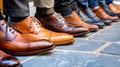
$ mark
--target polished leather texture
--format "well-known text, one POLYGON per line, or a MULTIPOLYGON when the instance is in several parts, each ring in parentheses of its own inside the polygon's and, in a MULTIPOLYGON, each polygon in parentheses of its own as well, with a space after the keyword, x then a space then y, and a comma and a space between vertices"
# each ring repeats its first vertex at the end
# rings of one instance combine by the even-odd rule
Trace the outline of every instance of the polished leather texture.
MULTIPOLYGON (((95 21, 87 17, 87 15, 86 15, 79 9, 80 10, 76 11, 79 16, 80 16, 82 20, 89 24, 94 24, 98 26, 99 28, 99 29, 103 29, 104 25, 104 23, 103 22, 95 21)), ((95 30, 93 31, 97 31, 97 29, 95 30)))
POLYGON ((0 67, 22 67, 19 60, 17 58, 6 53, 1 50, 0 51, 0 67))
MULTIPOLYGON (((120 16, 120 15, 115 13, 111 10, 110 10, 108 6, 105 2, 105 0, 99 0, 100 5, 105 12, 111 16, 120 16)), ((114 9, 113 6, 112 8, 114 9)))
POLYGON ((13 55, 27 55, 36 54, 50 50, 54 48, 54 47, 53 43, 47 40, 44 40, 32 41, 25 39, 21 34, 17 32, 12 28, 6 25, 5 21, 3 20, 1 20, 0 23, 0 44, 1 42, 0 49, 1 49, 13 55))
POLYGON ((101 7, 98 8, 93 10, 94 13, 100 18, 106 20, 110 20, 115 21, 119 19, 117 16, 111 16, 106 13, 101 7))
POLYGON ((119 14, 120 14, 120 6, 119 6, 114 3, 109 4, 108 6, 114 13, 119 14))
POLYGON ((67 24, 66 20, 59 14, 55 12, 51 15, 51 16, 43 18, 41 17, 37 17, 41 22, 44 26, 46 28, 54 31, 67 33, 71 34, 75 36, 80 36, 84 35, 88 32, 88 28, 85 28, 80 25, 81 26, 75 26, 67 24))
POLYGON ((35 18, 31 16, 28 16, 27 18, 19 22, 15 22, 11 23, 11 26, 15 28, 13 29, 15 29, 21 33, 22 33, 23 36, 29 40, 34 41, 42 39, 46 39, 51 41, 56 45, 63 45, 71 43, 74 41, 74 37, 72 35, 64 33, 59 33, 51 31, 46 29, 40 24, 39 20, 38 20, 35 18))
MULTIPOLYGON (((111 22, 113 21, 109 20, 104 20, 97 17, 92 11, 89 7, 85 7, 87 8, 81 8, 79 9, 83 11, 82 12, 86 15, 87 15, 87 17, 91 20, 95 22, 102 22, 106 25, 111 25, 111 22)), ((101 27, 99 26, 100 29, 104 27, 102 25, 101 27)))
POLYGON ((98 26, 92 24, 88 24, 83 21, 75 11, 73 12, 72 13, 72 14, 65 16, 64 17, 66 22, 72 25, 78 26, 82 26, 88 28, 89 28, 90 31, 97 30, 98 30, 98 26))

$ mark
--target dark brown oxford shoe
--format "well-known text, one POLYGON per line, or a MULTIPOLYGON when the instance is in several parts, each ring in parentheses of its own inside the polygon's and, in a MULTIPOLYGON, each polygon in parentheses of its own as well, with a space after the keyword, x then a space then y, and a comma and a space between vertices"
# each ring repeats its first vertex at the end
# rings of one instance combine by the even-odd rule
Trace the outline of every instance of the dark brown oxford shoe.
POLYGON ((86 34, 86 32, 87 34, 89 30, 87 30, 89 29, 82 26, 74 26, 67 24, 67 23, 63 17, 59 14, 55 12, 53 14, 47 17, 41 17, 37 16, 37 15, 36 13, 36 17, 40 20, 44 27, 50 30, 58 32, 62 32, 71 34, 75 36, 81 36, 86 34))

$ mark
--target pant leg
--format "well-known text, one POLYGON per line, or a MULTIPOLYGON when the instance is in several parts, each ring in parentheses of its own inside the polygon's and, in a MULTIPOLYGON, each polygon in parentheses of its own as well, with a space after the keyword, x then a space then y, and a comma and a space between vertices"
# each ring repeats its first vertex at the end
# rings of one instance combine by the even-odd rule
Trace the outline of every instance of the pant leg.
POLYGON ((99 6, 98 0, 88 0, 89 6, 91 8, 93 8, 99 6))
POLYGON ((106 4, 108 5, 114 1, 112 0, 105 0, 106 4))
POLYGON ((34 3, 35 7, 46 8, 53 8, 54 6, 54 0, 34 0, 34 3))
POLYGON ((62 14, 62 16, 70 15, 73 11, 71 7, 71 0, 55 0, 55 7, 54 7, 56 12, 58 12, 62 14))
POLYGON ((78 5, 78 7, 88 7, 89 6, 88 1, 89 0, 76 0, 78 5))
POLYGON ((55 12, 53 8, 54 8, 54 0, 34 0, 34 5, 36 8, 36 12, 38 15, 45 14, 51 14, 55 12))
POLYGON ((4 2, 4 14, 7 15, 11 16, 12 17, 22 17, 30 15, 29 12, 29 5, 28 0, 3 0, 4 2))

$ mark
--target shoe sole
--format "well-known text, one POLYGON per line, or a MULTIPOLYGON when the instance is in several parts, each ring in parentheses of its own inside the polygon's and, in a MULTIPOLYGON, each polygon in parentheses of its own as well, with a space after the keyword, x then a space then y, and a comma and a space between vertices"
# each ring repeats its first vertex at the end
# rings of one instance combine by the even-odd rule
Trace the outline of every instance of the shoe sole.
POLYGON ((59 43, 53 43, 57 46, 60 46, 69 45, 73 43, 75 41, 73 40, 69 40, 71 41, 67 41, 59 43))
POLYGON ((91 32, 96 32, 100 29, 93 29, 91 30, 89 31, 91 32))
POLYGON ((84 32, 75 34, 71 34, 75 37, 82 37, 89 33, 89 30, 88 32, 84 32))
POLYGON ((22 64, 18 64, 20 65, 12 66, 15 67, 23 67, 22 64))
POLYGON ((17 52, 5 50, 3 48, 3 52, 4 50, 7 54, 8 53, 12 55, 19 56, 24 56, 31 55, 42 54, 46 52, 55 48, 55 45, 52 46, 48 48, 44 48, 39 50, 31 51, 21 52, 17 52))

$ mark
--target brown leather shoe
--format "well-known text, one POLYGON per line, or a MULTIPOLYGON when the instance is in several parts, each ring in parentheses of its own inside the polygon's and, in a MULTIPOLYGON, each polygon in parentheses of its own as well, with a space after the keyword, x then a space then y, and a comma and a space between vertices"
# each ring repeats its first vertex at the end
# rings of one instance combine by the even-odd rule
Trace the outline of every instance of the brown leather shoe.
POLYGON ((119 14, 120 14, 120 7, 114 3, 109 4, 108 6, 114 13, 119 14))
POLYGON ((96 15, 97 16, 102 19, 106 20, 110 20, 115 21, 119 19, 119 17, 117 16, 111 16, 106 13, 101 7, 98 8, 93 10, 93 11, 96 15))
POLYGON ((89 30, 87 30, 89 29, 81 26, 73 26, 66 23, 63 17, 59 14, 55 12, 51 15, 52 16, 42 18, 42 17, 37 16, 37 13, 36 16, 41 22, 44 26, 45 28, 58 32, 62 32, 71 34, 75 36, 82 36, 86 34, 86 32, 87 34, 89 30))
POLYGON ((97 31, 99 29, 97 25, 92 24, 88 24, 83 21, 78 15, 76 12, 72 12, 72 14, 65 16, 64 17, 65 20, 68 24, 78 26, 82 26, 88 28, 89 28, 90 31, 97 31))
POLYGON ((22 65, 21 65, 19 60, 15 57, 8 54, 7 54, 1 50, 0 51, 0 67, 22 67, 22 65))
POLYGON ((72 43, 74 41, 74 37, 72 35, 64 33, 59 33, 48 30, 43 27, 38 23, 40 23, 39 20, 38 20, 35 18, 31 16, 28 16, 27 18, 19 22, 13 23, 11 23, 12 27, 14 27, 14 29, 15 29, 21 33, 22 33, 23 36, 28 39, 32 41, 34 41, 42 39, 47 39, 51 41, 56 45, 64 45, 72 43))
POLYGON ((0 23, 0 40, 1 46, 0 44, 0 49, 4 50, 4 51, 9 53, 13 55, 26 55, 37 54, 50 50, 54 48, 54 47, 53 43, 47 40, 42 40, 34 41, 30 41, 26 39, 19 33, 14 30, 10 27, 7 27, 7 26, 4 20, 1 20, 0 23))

